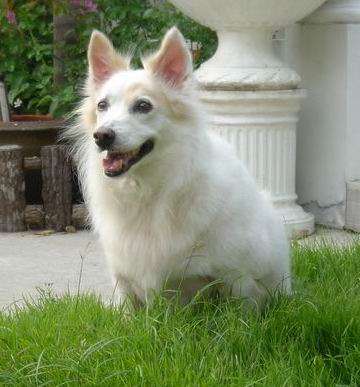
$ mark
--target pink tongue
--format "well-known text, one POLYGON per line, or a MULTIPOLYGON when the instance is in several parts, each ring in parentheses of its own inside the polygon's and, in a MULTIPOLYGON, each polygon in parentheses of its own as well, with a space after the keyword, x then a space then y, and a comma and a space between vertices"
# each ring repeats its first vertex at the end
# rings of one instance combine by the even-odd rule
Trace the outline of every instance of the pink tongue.
POLYGON ((108 153, 104 159, 102 161, 103 167, 105 171, 113 172, 118 171, 122 169, 123 161, 120 154, 110 154, 108 153))

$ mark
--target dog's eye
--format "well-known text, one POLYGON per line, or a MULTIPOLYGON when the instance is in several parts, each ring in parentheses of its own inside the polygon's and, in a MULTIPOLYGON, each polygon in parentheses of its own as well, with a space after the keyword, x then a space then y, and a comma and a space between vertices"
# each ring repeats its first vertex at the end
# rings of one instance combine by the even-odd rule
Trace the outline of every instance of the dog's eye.
POLYGON ((134 104, 131 109, 133 113, 139 113, 144 114, 148 113, 153 109, 153 105, 147 100, 143 99, 138 99, 134 104))
POLYGON ((98 111, 101 111, 99 112, 107 110, 108 106, 108 102, 106 100, 102 100, 98 103, 97 107, 98 111))

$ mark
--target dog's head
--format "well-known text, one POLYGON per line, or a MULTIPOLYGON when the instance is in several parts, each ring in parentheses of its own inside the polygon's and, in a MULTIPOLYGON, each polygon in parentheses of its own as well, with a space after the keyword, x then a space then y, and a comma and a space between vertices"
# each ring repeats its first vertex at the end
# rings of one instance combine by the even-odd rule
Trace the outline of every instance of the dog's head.
POLYGON ((101 153, 103 170, 106 175, 110 177, 120 176, 130 170, 134 170, 147 163, 168 146, 170 141, 174 141, 174 133, 170 133, 172 126, 181 121, 190 113, 185 110, 189 106, 187 85, 190 81, 192 73, 192 62, 190 53, 180 32, 174 27, 167 32, 158 51, 143 60, 143 70, 130 70, 128 59, 116 52, 112 44, 105 35, 97 31, 93 32, 89 45, 88 51, 89 73, 87 87, 88 96, 86 105, 88 125, 91 129, 91 133, 93 144, 101 153))

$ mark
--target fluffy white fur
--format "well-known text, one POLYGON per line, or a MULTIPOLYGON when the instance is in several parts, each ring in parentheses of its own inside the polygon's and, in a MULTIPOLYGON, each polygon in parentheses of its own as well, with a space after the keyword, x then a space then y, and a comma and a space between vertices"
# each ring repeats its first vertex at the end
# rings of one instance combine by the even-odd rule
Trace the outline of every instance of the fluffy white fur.
POLYGON ((204 109, 199 103, 193 83, 191 58, 180 32, 174 27, 165 36, 158 52, 143 60, 144 70, 130 70, 127 59, 116 52, 107 38, 99 32, 93 32, 89 47, 89 73, 85 97, 79 111, 80 123, 68 131, 68 135, 75 138, 74 151, 79 163, 80 176, 93 227, 99 236, 108 261, 121 304, 130 297, 142 303, 151 300, 153 292, 169 288, 179 289, 186 300, 209 281, 217 280, 223 284, 219 289, 223 293, 261 304, 278 290, 290 291, 289 249, 282 223, 267 200, 259 191, 254 181, 228 144, 216 135, 207 130, 204 109), (92 135, 100 127, 111 127, 116 133, 115 147, 122 151, 134 150, 150 137, 155 140, 154 150, 120 177, 106 177, 101 163, 105 153, 98 150, 92 135), (146 96, 155 108, 147 114, 134 114, 129 109, 134 100, 146 96), (111 106, 104 112, 97 111, 97 103, 105 97, 111 106))

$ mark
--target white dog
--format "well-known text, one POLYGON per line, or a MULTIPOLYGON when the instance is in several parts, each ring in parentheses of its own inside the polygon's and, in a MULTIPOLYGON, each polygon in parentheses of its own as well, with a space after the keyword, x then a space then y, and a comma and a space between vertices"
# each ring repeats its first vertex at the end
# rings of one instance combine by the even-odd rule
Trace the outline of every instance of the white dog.
POLYGON ((130 70, 128 59, 116 52, 107 37, 98 31, 93 32, 88 50, 89 72, 85 97, 79 110, 80 123, 67 133, 76 138, 74 150, 79 162, 80 177, 93 226, 100 238, 122 303, 130 297, 140 303, 149 302, 154 292, 170 289, 178 290, 184 300, 188 300, 209 281, 221 282, 220 291, 259 305, 277 290, 290 291, 289 249, 282 223, 256 185, 229 145, 220 138, 207 130, 204 109, 198 101, 192 79, 192 60, 182 35, 176 28, 171 28, 164 37, 159 51, 143 60, 144 70, 130 70))

